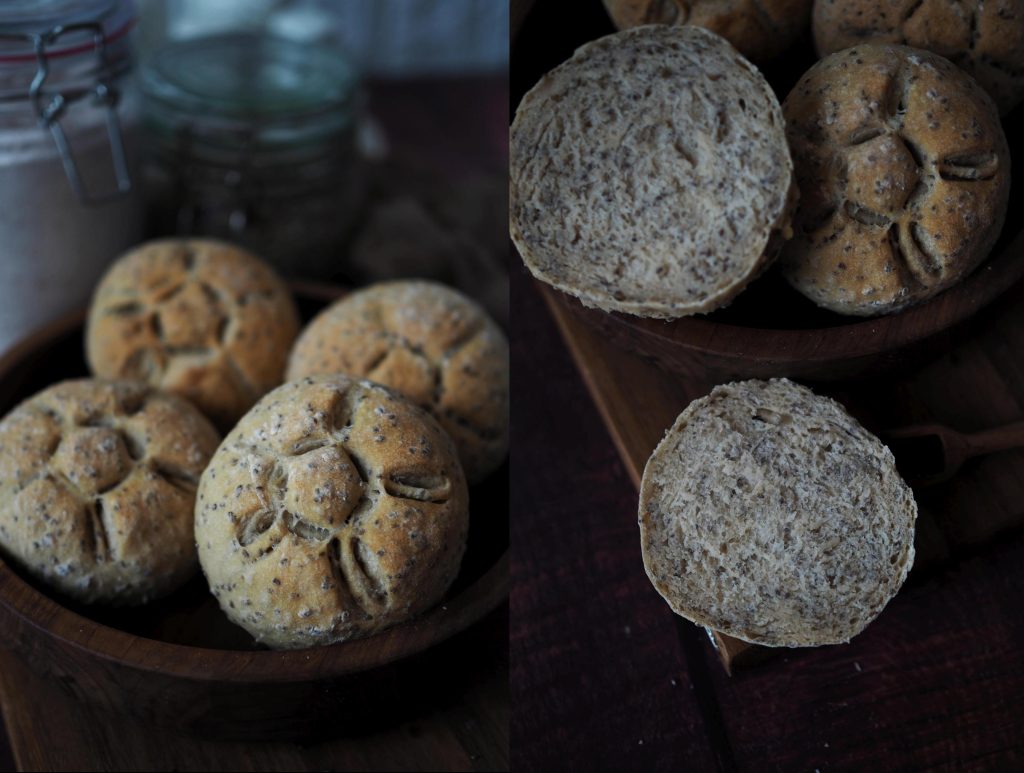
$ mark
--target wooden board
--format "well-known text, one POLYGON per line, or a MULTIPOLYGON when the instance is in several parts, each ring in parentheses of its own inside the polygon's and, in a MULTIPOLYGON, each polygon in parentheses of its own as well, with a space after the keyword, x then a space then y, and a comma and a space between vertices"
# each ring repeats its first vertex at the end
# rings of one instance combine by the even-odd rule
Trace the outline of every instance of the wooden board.
MULTIPOLYGON (((844 403, 866 426, 875 430, 933 420, 969 432, 1024 417, 1024 367, 1007 353, 1016 344, 1024 349, 1024 307, 1018 304, 991 324, 977 341, 959 348, 909 377, 814 387, 844 403)), ((639 487, 645 463, 666 430, 690 401, 709 392, 715 382, 699 369, 685 375, 670 374, 644 358, 610 344, 587 323, 578 302, 538 284, 635 486, 639 487)), ((911 583, 951 560, 979 549, 1000 533, 1024 528, 1024 451, 1010 451, 970 462, 954 480, 914 492, 920 507, 915 547, 917 552, 911 583)), ((715 631, 709 631, 725 670, 761 662, 773 651, 751 645, 715 631)))

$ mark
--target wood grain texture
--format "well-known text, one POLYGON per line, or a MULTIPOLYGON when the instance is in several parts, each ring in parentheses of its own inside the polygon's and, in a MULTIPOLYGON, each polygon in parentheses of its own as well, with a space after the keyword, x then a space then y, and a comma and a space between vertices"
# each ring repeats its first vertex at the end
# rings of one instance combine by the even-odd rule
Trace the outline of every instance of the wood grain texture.
MULTIPOLYGON (((917 536, 918 561, 905 587, 874 623, 846 646, 774 651, 769 659, 727 675, 702 629, 673 614, 646 579, 640 555, 635 481, 650 450, 689 400, 710 390, 711 382, 670 376, 646 360, 613 347, 568 312, 559 316, 577 326, 572 351, 584 350, 579 375, 536 286, 523 269, 513 271, 513 299, 520 316, 540 317, 517 323, 529 342, 513 346, 515 373, 543 374, 545 387, 535 390, 536 375, 516 382, 516 445, 527 442, 536 451, 513 467, 513 608, 514 760, 536 768, 569 758, 571 769, 607 769, 638 762, 724 770, 1015 769, 1024 759, 1024 619, 1018 610, 1024 575, 1024 453, 1016 449, 968 461, 954 480, 916 492, 923 512, 917 536), (648 759, 639 743, 641 729, 658 740, 657 755, 648 759), (591 408, 585 383, 599 383, 603 397, 591 408), (687 689, 683 696, 664 690, 664 677, 687 689)), ((1014 352, 1024 350, 1024 306, 1016 305, 974 331, 978 337, 907 377, 813 386, 840 399, 871 429, 933 420, 968 432, 1024 417, 1024 370, 1014 352)))

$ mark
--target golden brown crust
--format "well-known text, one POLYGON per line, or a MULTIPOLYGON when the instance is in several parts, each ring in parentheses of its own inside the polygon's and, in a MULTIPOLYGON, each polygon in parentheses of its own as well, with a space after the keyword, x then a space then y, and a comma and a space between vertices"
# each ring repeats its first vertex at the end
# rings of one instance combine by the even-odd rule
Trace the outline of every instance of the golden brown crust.
POLYGON ((783 105, 801 199, 795 225, 796 237, 784 246, 779 265, 793 286, 824 308, 847 314, 872 315, 893 312, 937 294, 968 274, 985 258, 998 237, 1005 216, 1010 180, 1010 157, 994 103, 974 81, 946 60, 928 52, 905 47, 865 44, 833 55, 816 64, 797 84, 783 105))
POLYGON ((293 648, 329 643, 370 635, 436 605, 458 573, 468 530, 468 492, 451 440, 428 414, 378 384, 333 375, 312 377, 285 384, 265 396, 229 434, 201 478, 196 509, 195 529, 201 563, 211 589, 230 619, 273 648, 293 648))
POLYGON ((92 371, 100 377, 138 379, 189 399, 222 428, 230 427, 260 396, 281 382, 287 353, 298 331, 298 314, 287 287, 265 263, 241 249, 218 241, 169 239, 149 242, 127 253, 111 266, 96 290, 90 311, 86 335, 87 356, 92 371))
POLYGON ((196 563, 192 518, 197 480, 220 440, 214 428, 193 406, 181 398, 157 392, 139 382, 112 382, 86 379, 57 383, 20 404, 0 422, 0 544, 7 555, 39 579, 81 602, 140 604, 173 590, 195 573, 196 563))
POLYGON ((821 57, 846 48, 868 42, 906 45, 931 51, 949 59, 968 73, 993 97, 1001 113, 1007 113, 1024 98, 1024 4, 1019 0, 889 0, 820 0, 814 4, 813 27, 816 48, 821 57))
POLYGON ((503 332, 481 307, 457 291, 437 283, 420 280, 403 280, 376 284, 353 293, 321 312, 301 333, 291 354, 287 374, 289 382, 314 374, 341 373, 374 381, 395 389, 432 414, 453 439, 469 482, 480 482, 504 461, 508 448, 509 394, 509 346, 503 332))
POLYGON ((690 24, 708 29, 725 38, 748 59, 758 63, 769 61, 789 48, 807 27, 810 19, 812 0, 604 0, 605 7, 616 26, 620 30, 648 24, 690 24))

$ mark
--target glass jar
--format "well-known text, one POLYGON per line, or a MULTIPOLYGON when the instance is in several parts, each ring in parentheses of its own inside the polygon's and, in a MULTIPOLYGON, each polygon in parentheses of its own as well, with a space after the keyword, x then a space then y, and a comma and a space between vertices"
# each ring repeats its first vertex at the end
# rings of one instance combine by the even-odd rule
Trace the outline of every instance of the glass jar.
POLYGON ((163 47, 142 68, 146 190, 153 226, 158 233, 215 236, 241 244, 267 259, 285 274, 329 278, 342 272, 342 249, 360 204, 363 184, 362 165, 356 147, 356 129, 361 102, 355 70, 336 49, 301 44, 257 33, 234 33, 176 42, 163 47))
POLYGON ((0 3, 0 239, 5 253, 0 262, 0 351, 33 328, 60 313, 85 304, 104 269, 118 254, 142 238, 144 205, 131 186, 135 155, 132 151, 138 112, 130 84, 134 60, 130 33, 136 21, 135 5, 128 0, 26 0, 0 3))

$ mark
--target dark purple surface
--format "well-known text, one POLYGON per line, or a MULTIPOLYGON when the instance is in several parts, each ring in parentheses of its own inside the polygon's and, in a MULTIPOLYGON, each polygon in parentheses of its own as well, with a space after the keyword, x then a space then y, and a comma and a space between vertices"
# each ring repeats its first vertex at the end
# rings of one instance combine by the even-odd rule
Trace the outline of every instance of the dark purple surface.
MULTIPOLYGON (((789 651, 729 678, 699 628, 672 614, 643 573, 635 515, 637 494, 545 306, 525 269, 513 267, 512 611, 513 766, 521 770, 1024 770, 1024 534, 1012 532, 917 574, 874 623, 847 646, 789 651)), ((1006 420, 1024 414, 1023 391, 999 392, 992 383, 1022 386, 1020 365, 998 359, 1004 378, 963 395, 940 382, 933 389, 956 398, 939 418, 971 429, 971 417, 996 405, 1006 420)), ((992 457, 970 467, 978 476, 925 493, 922 505, 984 509, 990 505, 975 487, 983 475, 1003 469, 1001 490, 992 497, 1009 496, 1014 469, 1020 469, 1021 453, 992 457)), ((1024 309, 1012 310, 985 336, 998 356, 1004 331, 1024 328, 1024 309)), ((957 367, 992 368, 990 355, 966 349, 951 356, 950 378, 957 367)), ((901 386, 859 391, 860 409, 866 401, 893 400, 901 386)), ((1024 333, 1005 334, 1012 350, 1024 333)), ((916 380, 913 389, 926 397, 927 386, 916 380)))

